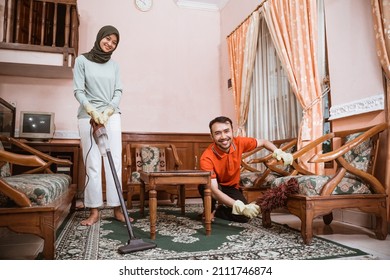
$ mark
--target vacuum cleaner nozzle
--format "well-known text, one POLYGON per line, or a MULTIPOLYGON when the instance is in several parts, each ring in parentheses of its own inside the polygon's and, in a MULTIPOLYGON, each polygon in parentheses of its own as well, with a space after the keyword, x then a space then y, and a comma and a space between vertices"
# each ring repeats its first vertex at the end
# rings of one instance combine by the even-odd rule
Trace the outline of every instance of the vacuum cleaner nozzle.
POLYGON ((120 247, 118 248, 118 252, 122 254, 130 253, 132 252, 144 250, 152 249, 156 247, 157 245, 154 243, 152 243, 146 242, 141 239, 135 238, 131 238, 133 239, 130 239, 128 244, 120 247))

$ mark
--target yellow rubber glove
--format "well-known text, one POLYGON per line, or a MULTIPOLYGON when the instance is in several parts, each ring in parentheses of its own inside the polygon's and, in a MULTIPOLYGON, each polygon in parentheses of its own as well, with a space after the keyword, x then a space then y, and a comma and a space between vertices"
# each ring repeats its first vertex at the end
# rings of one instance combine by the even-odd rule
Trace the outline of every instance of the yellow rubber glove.
POLYGON ((276 160, 281 160, 281 154, 284 152, 280 149, 276 149, 276 151, 275 149, 272 155, 272 157, 278 159, 276 160))
POLYGON ((282 160, 283 158, 284 165, 291 165, 293 162, 293 155, 290 153, 284 152, 282 155, 282 160))
POLYGON ((257 216, 258 215, 260 211, 260 207, 258 205, 254 204, 247 204, 245 205, 242 201, 238 200, 236 200, 232 208, 232 213, 236 215, 244 215, 249 218, 253 218, 257 216))
POLYGON ((102 113, 101 119, 103 123, 103 125, 107 125, 106 124, 109 118, 114 112, 115 110, 111 107, 109 107, 105 109, 102 113))
POLYGON ((260 208, 257 204, 252 203, 245 205, 245 208, 242 214, 250 218, 253 218, 257 216, 260 212, 260 208))
POLYGON ((84 107, 86 111, 92 118, 97 124, 102 124, 101 115, 96 109, 94 106, 89 103, 86 103, 84 106, 84 107))
POLYGON ((291 153, 287 153, 281 150, 281 149, 277 149, 273 152, 272 157, 278 159, 276 160, 280 160, 282 159, 284 163, 284 165, 288 165, 292 164, 293 160, 293 157, 291 153))

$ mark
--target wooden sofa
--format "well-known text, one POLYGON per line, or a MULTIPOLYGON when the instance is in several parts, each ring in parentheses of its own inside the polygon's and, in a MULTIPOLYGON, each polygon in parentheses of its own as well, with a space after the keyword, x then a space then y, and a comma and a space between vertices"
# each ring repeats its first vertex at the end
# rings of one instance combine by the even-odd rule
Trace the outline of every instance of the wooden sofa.
POLYGON ((37 235, 44 240, 44 244, 43 255, 44 259, 55 259, 55 250, 56 232, 66 217, 75 207, 76 184, 73 184, 70 176, 66 174, 62 174, 53 172, 57 166, 68 166, 73 163, 67 160, 55 158, 36 150, 25 144, 13 138, 0 136, 0 215, 0 227, 6 227, 15 232, 20 233, 28 233, 37 235), (14 174, 16 169, 23 170, 17 175, 14 174), (18 153, 9 152, 14 149, 18 149, 18 153), (4 146, 10 148, 4 150, 4 146))
MULTIPOLYGON (((383 123, 375 126, 329 133, 311 142, 293 154, 294 159, 290 176, 285 176, 277 178, 272 181, 271 188, 259 201, 262 211, 262 220, 264 228, 272 226, 270 212, 279 205, 272 206, 272 202, 281 202, 274 196, 286 197, 285 206, 290 213, 298 217, 301 221, 301 235, 305 244, 310 244, 313 237, 313 220, 317 217, 322 217, 325 224, 329 225, 333 219, 332 210, 339 209, 354 208, 372 215, 376 218, 374 233, 379 240, 386 239, 388 231, 387 219, 386 192, 385 188, 382 184, 374 175, 376 164, 380 164, 378 160, 380 134, 387 129, 387 124, 383 123), (334 143, 339 142, 339 146, 334 148, 331 152, 315 155, 309 162, 317 163, 334 162, 334 173, 330 175, 321 175, 310 172, 299 162, 300 157, 324 142, 330 140, 334 143), (297 187, 297 191, 293 193, 286 192, 280 195, 282 190, 288 190, 290 186, 297 187)), ((274 159, 269 165, 272 170, 272 164, 278 164, 274 159)))

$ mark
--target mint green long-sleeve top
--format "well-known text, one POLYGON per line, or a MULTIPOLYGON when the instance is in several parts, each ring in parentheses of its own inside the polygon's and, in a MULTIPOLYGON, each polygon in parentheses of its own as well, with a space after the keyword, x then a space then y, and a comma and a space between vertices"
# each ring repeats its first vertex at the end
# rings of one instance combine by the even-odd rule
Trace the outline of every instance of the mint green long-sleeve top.
POLYGON ((120 113, 119 105, 122 94, 122 85, 120 76, 119 65, 111 59, 105 63, 97 63, 89 61, 85 56, 81 55, 76 58, 73 73, 74 96, 80 104, 77 117, 79 118, 90 118, 84 107, 88 102, 96 108, 98 112, 103 112, 108 107, 112 107, 116 111, 113 113, 120 113))

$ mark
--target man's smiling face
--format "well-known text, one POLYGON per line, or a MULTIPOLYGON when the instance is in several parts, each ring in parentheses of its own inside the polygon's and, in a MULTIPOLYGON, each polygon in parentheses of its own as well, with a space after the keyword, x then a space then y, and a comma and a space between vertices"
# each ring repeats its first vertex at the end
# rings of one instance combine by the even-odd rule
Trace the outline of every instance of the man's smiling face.
POLYGON ((218 146, 218 148, 227 153, 228 153, 232 142, 233 136, 233 130, 231 125, 229 122, 221 123, 217 122, 212 125, 211 130, 211 137, 216 145, 218 146))

